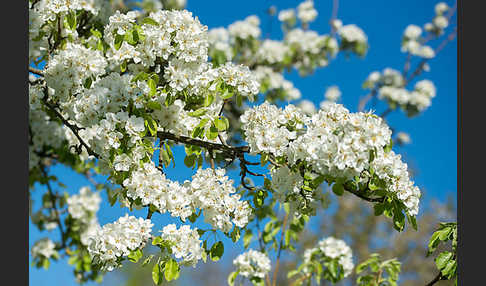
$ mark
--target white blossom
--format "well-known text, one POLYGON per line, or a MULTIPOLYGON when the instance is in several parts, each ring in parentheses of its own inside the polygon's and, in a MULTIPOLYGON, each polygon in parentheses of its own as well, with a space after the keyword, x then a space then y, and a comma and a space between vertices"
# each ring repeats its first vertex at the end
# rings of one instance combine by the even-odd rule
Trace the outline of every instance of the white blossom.
POLYGON ((271 270, 271 264, 270 260, 267 255, 261 252, 251 249, 246 252, 241 254, 233 260, 233 264, 239 272, 239 275, 249 278, 256 277, 260 278, 264 278, 267 273, 271 270))
POLYGON ((194 267, 197 263, 202 257, 202 253, 204 250, 201 246, 202 242, 199 238, 199 235, 196 228, 192 229, 187 225, 183 225, 178 229, 175 224, 169 224, 162 229, 162 233, 161 238, 171 243, 171 249, 174 255, 177 259, 181 259, 181 262, 186 265, 190 265, 194 267))
POLYGON ((127 214, 113 223, 108 223, 98 230, 95 235, 91 236, 88 248, 89 253, 93 259, 93 263, 100 265, 102 270, 112 271, 117 267, 122 266, 116 261, 121 257, 127 256, 134 250, 144 247, 146 243, 151 236, 151 230, 153 225, 149 219, 137 218, 127 214))

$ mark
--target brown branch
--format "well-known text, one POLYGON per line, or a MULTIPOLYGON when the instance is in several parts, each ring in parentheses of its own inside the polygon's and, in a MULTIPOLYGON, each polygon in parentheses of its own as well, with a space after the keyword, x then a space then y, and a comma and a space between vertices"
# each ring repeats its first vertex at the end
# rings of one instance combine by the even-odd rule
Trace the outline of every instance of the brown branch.
POLYGON ((388 107, 381 115, 378 115, 383 118, 384 118, 390 113, 394 110, 388 107))
POLYGON ((47 97, 47 92, 45 89, 45 96, 46 97, 42 98, 42 101, 51 111, 55 113, 55 114, 63 123, 65 125, 71 130, 78 140, 80 142, 81 146, 85 147, 86 150, 88 154, 97 158, 101 157, 95 153, 86 142, 82 139, 78 133, 78 131, 82 129, 82 128, 68 122, 63 116, 55 107, 55 106, 48 102, 47 97))
POLYGON ((383 197, 373 198, 367 197, 361 194, 357 191, 352 190, 351 188, 346 188, 344 185, 344 190, 357 196, 360 198, 369 202, 383 202, 385 198, 383 197))
POLYGON ((371 92, 359 101, 358 107, 358 111, 361 112, 363 111, 366 105, 372 97, 376 96, 377 90, 375 87, 371 92))
POLYGON ((293 282, 291 285, 292 286, 299 285, 300 283, 300 282, 304 281, 312 276, 312 273, 308 273, 306 274, 293 282))
POLYGON ((161 140, 169 139, 179 143, 196 146, 202 147, 209 150, 217 150, 227 155, 231 158, 239 154, 248 153, 250 150, 248 146, 233 146, 225 145, 217 143, 210 142, 185 136, 178 135, 167 132, 161 131, 157 131, 157 137, 161 140))
POLYGON ((34 68, 29 66, 29 72, 30 72, 37 75, 42 76, 44 76, 44 74, 42 70, 34 68))
POLYGON ((276 286, 277 280, 277 274, 279 270, 280 259, 283 243, 285 233, 285 229, 287 224, 288 218, 288 213, 286 213, 283 221, 283 225, 282 227, 280 239, 278 252, 277 255, 275 270, 273 276, 273 286, 276 286))
POLYGON ((64 248, 66 245, 66 235, 63 229, 62 224, 60 219, 60 215, 56 205, 56 200, 57 194, 54 194, 54 193, 50 184, 49 181, 48 175, 44 165, 43 164, 40 168, 43 174, 47 181, 45 183, 47 187, 49 193, 49 197, 51 201, 52 205, 52 207, 56 216, 56 221, 59 227, 61 235, 61 242, 62 240, 61 248, 64 248))
POLYGON ((440 271, 434 278, 434 279, 430 281, 430 282, 425 285, 426 286, 431 286, 438 282, 438 281, 442 280, 442 275, 440 271))
POLYGON ((331 17, 329 23, 331 26, 331 31, 330 36, 333 37, 334 37, 335 33, 337 32, 335 28, 334 29, 333 21, 337 19, 337 15, 339 4, 339 0, 333 0, 333 5, 331 17))

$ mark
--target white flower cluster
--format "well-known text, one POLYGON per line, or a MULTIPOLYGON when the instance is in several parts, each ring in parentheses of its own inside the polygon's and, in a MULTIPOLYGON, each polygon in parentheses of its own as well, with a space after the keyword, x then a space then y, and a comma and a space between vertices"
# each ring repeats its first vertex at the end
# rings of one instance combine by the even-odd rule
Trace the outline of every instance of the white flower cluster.
MULTIPOLYGON (((315 173, 346 181, 351 180, 366 170, 380 168, 384 171, 378 176, 385 181, 387 191, 395 193, 398 199, 404 202, 408 212, 413 215, 418 211, 418 199, 420 195, 420 191, 409 178, 406 164, 402 162, 400 156, 395 156, 393 152, 385 153, 384 148, 391 140, 391 131, 382 118, 370 113, 351 113, 340 104, 330 103, 325 105, 315 114, 308 118, 291 104, 283 110, 266 103, 248 110, 241 117, 242 125, 251 153, 270 153, 277 157, 284 156, 290 165, 305 162, 315 173), (374 159, 370 164, 370 156, 371 152, 377 152, 374 159), (392 175, 387 173, 391 170, 397 170, 392 175)), ((300 180, 296 174, 292 175, 288 170, 281 168, 271 173, 280 192, 296 193, 300 180)))
POLYGON ((80 227, 79 231, 80 235, 80 240, 83 245, 88 246, 90 241, 91 237, 95 235, 97 231, 101 228, 99 224, 95 213, 99 210, 99 206, 101 202, 101 198, 98 192, 92 192, 88 186, 80 187, 79 194, 71 196, 67 199, 68 211, 70 215, 80 223, 80 227))
MULTIPOLYGON (((304 263, 308 263, 312 260, 324 261, 328 258, 333 259, 337 259, 339 264, 343 267, 344 277, 347 277, 352 271, 354 267, 354 264, 352 260, 352 250, 343 240, 337 239, 331 236, 332 237, 325 238, 319 241, 317 247, 306 250, 304 254, 304 263)), ((309 271, 305 266, 304 271, 309 271)))
POLYGON ((192 204, 194 208, 198 208, 204 210, 204 214, 205 222, 209 223, 216 229, 220 229, 224 232, 229 232, 234 224, 238 227, 244 227, 248 222, 251 211, 248 202, 240 200, 240 195, 236 194, 229 196, 236 192, 232 180, 225 176, 225 169, 218 168, 214 170, 210 169, 199 169, 193 177, 191 181, 187 181, 184 185, 188 190, 189 195, 192 197, 192 204))
POLYGON ((110 61, 120 65, 125 60, 133 59, 134 63, 140 63, 146 67, 154 66, 156 58, 160 58, 164 60, 171 60, 181 61, 185 63, 199 63, 206 62, 207 58, 207 26, 201 25, 197 18, 192 18, 192 13, 185 10, 181 11, 171 11, 161 10, 149 14, 149 18, 155 21, 157 24, 146 23, 141 25, 141 30, 145 38, 134 46, 125 40, 118 46, 117 38, 122 37, 127 33, 132 33, 136 24, 136 18, 139 12, 133 11, 122 14, 118 12, 109 18, 109 23, 105 28, 104 34, 105 41, 111 46, 106 55, 110 61))
POLYGON ((386 182, 387 190, 396 194, 397 198, 405 205, 407 213, 412 216, 417 216, 419 209, 419 200, 421 196, 421 193, 418 187, 414 185, 414 181, 410 180, 407 164, 401 160, 401 155, 396 154, 392 151, 388 152, 378 149, 376 157, 371 164, 377 176, 386 182))
POLYGON ((363 30, 361 29, 357 26, 353 24, 348 24, 350 25, 345 25, 341 27, 338 31, 339 35, 346 41, 351 43, 352 42, 359 42, 366 43, 367 41, 367 37, 363 30))
POLYGON ((279 41, 272 40, 266 39, 261 44, 255 56, 259 60, 257 61, 265 62, 269 64, 276 64, 283 61, 285 56, 289 53, 289 47, 283 43, 279 41))
POLYGON ((331 86, 327 88, 325 93, 324 96, 326 100, 334 102, 337 102, 341 96, 341 92, 338 86, 331 86))
MULTIPOLYGON (((110 158, 110 150, 119 148, 124 137, 129 138, 127 144, 129 147, 133 147, 141 138, 140 134, 145 130, 144 119, 133 115, 129 117, 127 112, 123 111, 115 113, 107 113, 103 119, 97 124, 85 129, 79 131, 79 135, 89 144, 92 149, 104 159, 110 158)), ((134 162, 143 158, 147 154, 136 147, 132 149, 132 157, 134 162)), ((117 170, 123 170, 125 167, 117 161, 117 170)))
POLYGON ((339 50, 338 43, 335 38, 325 35, 319 35, 313 31, 305 31, 299 28, 295 28, 286 33, 284 41, 293 51, 295 59, 300 59, 293 64, 299 71, 302 75, 316 67, 323 67, 328 65, 328 60, 327 53, 331 57, 335 56, 339 50))
POLYGON ((448 19, 445 15, 446 12, 450 10, 450 8, 446 3, 442 2, 436 4, 434 9, 436 14, 432 21, 432 23, 425 23, 424 27, 426 31, 431 32, 437 35, 441 35, 443 33, 444 29, 448 27, 449 23, 448 19))
MULTIPOLYGON (((184 109, 185 104, 183 100, 176 99, 172 105, 166 106, 161 104, 161 110, 154 110, 152 114, 154 119, 158 121, 159 130, 168 131, 175 134, 186 136, 191 136, 193 130, 198 126, 204 128, 203 135, 211 126, 210 121, 217 117, 221 108, 223 101, 220 97, 216 97, 213 104, 205 108, 206 112, 199 117, 194 117, 189 115, 190 111, 184 109), (199 125, 200 123, 204 123, 203 120, 207 123, 203 125, 199 125)), ((226 140, 228 136, 226 132, 220 132, 222 139, 226 140)), ((212 142, 219 142, 219 138, 210 139, 206 138, 205 140, 212 142)), ((162 96, 160 99, 165 100, 162 96)))
POLYGON ((364 55, 366 52, 368 46, 367 37, 363 30, 354 24, 345 25, 341 26, 337 30, 338 35, 341 37, 341 49, 344 50, 349 49, 358 54, 359 55, 364 55))
POLYGON ((194 267, 197 263, 202 257, 203 248, 201 246, 202 241, 199 239, 199 235, 196 229, 191 229, 189 225, 182 225, 178 230, 175 224, 169 224, 162 229, 162 233, 161 238, 166 241, 169 241, 171 245, 171 249, 174 255, 178 259, 182 259, 182 263, 186 265, 190 265, 194 267))
POLYGON ((94 214, 98 211, 101 200, 99 193, 91 191, 90 187, 85 186, 80 188, 79 194, 70 196, 67 200, 69 214, 75 219, 77 219, 83 222, 88 222, 94 214))
POLYGON ((56 256, 57 252, 55 249, 55 244, 48 238, 43 238, 36 242, 32 248, 31 251, 33 258, 43 257, 44 258, 49 258, 52 256, 56 256))
POLYGON ((251 15, 247 17, 242 21, 237 21, 228 26, 229 34, 233 37, 238 38, 244 40, 251 38, 257 38, 261 35, 261 30, 259 26, 260 22, 259 18, 255 15, 251 15))
POLYGON ((291 27, 293 22, 294 24, 296 18, 295 11, 295 10, 291 8, 289 9, 285 9, 280 11, 278 15, 278 20, 282 22, 288 23, 291 27))
POLYGON ((225 65, 218 67, 217 70, 220 78, 227 84, 231 86, 241 95, 245 97, 248 97, 250 101, 254 101, 254 95, 258 94, 260 86, 254 75, 247 66, 241 65, 236 65, 228 61, 225 65))
POLYGON ((43 91, 44 87, 43 85, 33 85, 29 84, 29 128, 30 132, 29 136, 32 143, 29 147, 29 168, 35 167, 39 161, 36 152, 42 152, 45 147, 60 148, 64 140, 66 139, 63 127, 58 121, 52 120, 48 114, 43 110, 41 100, 44 95, 43 91))
POLYGON ((278 157, 286 154, 289 142, 297 137, 297 132, 289 130, 289 128, 299 129, 303 128, 303 123, 304 115, 293 105, 287 105, 283 110, 265 101, 263 104, 247 110, 240 118, 245 136, 245 140, 249 143, 251 154, 262 153, 271 153, 278 157))
POLYGON ((406 106, 409 105, 415 107, 419 111, 423 111, 431 105, 431 99, 436 96, 436 90, 434 85, 431 81, 427 80, 423 80, 416 83, 413 91, 410 92, 404 88, 400 87, 388 86, 384 86, 379 89, 379 98, 383 100, 383 98, 402 106, 406 106))
POLYGON ((219 27, 217 28, 213 28, 208 31, 208 38, 210 53, 211 56, 214 57, 214 54, 210 51, 216 51, 221 53, 225 56, 224 60, 229 61, 233 58, 233 51, 231 46, 230 37, 229 33, 227 29, 223 27, 219 27))
POLYGON ((121 76, 119 73, 113 72, 94 83, 92 85, 89 89, 86 89, 82 92, 66 106, 67 111, 71 113, 70 117, 76 120, 76 123, 84 127, 90 127, 99 123, 105 117, 107 113, 116 113, 128 106, 129 100, 133 100, 136 104, 138 98, 136 92, 137 90, 131 87, 130 81, 132 77, 131 75, 125 75, 121 76))
POLYGON ((105 224, 91 239, 88 248, 89 253, 92 258, 94 263, 100 265, 102 270, 112 271, 115 268, 120 266, 120 258, 127 256, 133 251, 139 248, 143 248, 148 240, 151 236, 151 230, 153 225, 149 219, 137 218, 127 214, 113 223, 105 224))
POLYGON ((105 73, 105 69, 107 65, 106 60, 100 51, 87 48, 81 45, 68 42, 65 49, 62 50, 48 61, 45 70, 45 81, 50 88, 54 89, 55 93, 54 96, 63 101, 67 100, 70 96, 80 92, 85 81, 89 78, 95 79, 99 76, 105 73))
POLYGON ((313 0, 307 0, 305 1, 300 3, 297 8, 297 16, 302 23, 308 23, 314 21, 318 14, 317 10, 315 10, 313 0))
POLYGON ((233 260, 233 264, 236 268, 237 271, 239 271, 239 275, 249 278, 256 277, 260 278, 264 278, 267 273, 271 270, 271 262, 267 255, 261 252, 251 249, 246 252, 241 254, 233 260))
POLYGON ((413 115, 417 112, 423 111, 431 105, 432 98, 436 96, 436 89, 434 84, 429 80, 421 80, 416 83, 412 92, 404 88, 405 80, 399 71, 389 68, 385 68, 382 73, 375 71, 370 74, 364 84, 369 89, 378 88, 378 97, 381 99, 385 99, 392 104, 398 105, 408 112, 409 115, 413 115))
POLYGON ((42 0, 38 1, 32 1, 36 3, 29 10, 29 60, 35 60, 47 53, 49 47, 48 43, 48 39, 51 34, 59 29, 63 37, 69 36, 77 40, 78 35, 76 30, 70 30, 61 24, 58 28, 55 19, 59 18, 62 24, 64 22, 68 13, 73 12, 78 12, 81 10, 88 12, 97 19, 101 19, 100 14, 104 14, 108 7, 102 2, 107 2, 102 0, 42 0))
POLYGON ((263 94, 268 91, 281 91, 282 100, 289 101, 296 100, 301 97, 301 92, 296 88, 294 86, 292 82, 285 79, 281 73, 275 72, 269 67, 265 66, 258 66, 254 71, 254 75, 260 83, 260 90, 263 94))
POLYGON ((313 102, 309 100, 303 99, 297 105, 297 106, 305 115, 310 116, 317 112, 316 106, 315 106, 313 102))
POLYGON ((140 199, 143 206, 153 205, 162 213, 169 212, 172 216, 179 217, 184 220, 193 213, 191 207, 190 209, 191 198, 186 189, 177 182, 166 179, 164 174, 161 173, 155 166, 153 162, 148 162, 139 167, 132 172, 130 177, 123 181, 123 185, 127 190, 127 196, 133 200, 140 199))
POLYGON ((403 35, 401 51, 403 52, 407 52, 413 55, 428 59, 435 57, 435 53, 433 49, 429 46, 420 44, 422 40, 420 36, 423 30, 418 26, 414 25, 409 25, 405 30, 403 35))
POLYGON ((300 160, 307 162, 317 173, 329 175, 333 177, 342 178, 349 180, 358 175, 369 166, 369 153, 376 148, 381 150, 390 140, 391 132, 382 119, 375 115, 364 113, 351 113, 340 104, 329 104, 320 109, 319 112, 312 116, 308 124, 306 133, 289 144, 287 155, 290 163, 293 164, 300 160))
POLYGON ((289 193, 292 194, 292 193, 297 194, 299 193, 304 182, 302 177, 300 174, 292 172, 287 166, 284 166, 279 168, 275 168, 271 170, 272 186, 275 191, 275 196, 278 201, 283 203, 287 197, 289 193))
POLYGON ((157 169, 153 163, 146 163, 132 172, 130 177, 123 182, 123 186, 127 188, 127 196, 134 200, 140 199, 143 206, 152 204, 162 213, 168 212, 175 217, 180 217, 183 221, 198 209, 203 210, 206 222, 211 224, 216 229, 220 229, 225 232, 231 230, 233 223, 239 227, 243 227, 247 224, 251 210, 246 201, 241 201, 239 195, 231 195, 236 191, 233 185, 233 181, 228 179, 224 169, 217 169, 215 172, 211 169, 199 169, 193 177, 191 181, 185 181, 182 185, 177 182, 166 179, 164 175, 157 169))
POLYGON ((398 132, 396 137, 399 144, 406 145, 404 144, 409 144, 411 141, 410 135, 408 133, 402 132, 398 132))

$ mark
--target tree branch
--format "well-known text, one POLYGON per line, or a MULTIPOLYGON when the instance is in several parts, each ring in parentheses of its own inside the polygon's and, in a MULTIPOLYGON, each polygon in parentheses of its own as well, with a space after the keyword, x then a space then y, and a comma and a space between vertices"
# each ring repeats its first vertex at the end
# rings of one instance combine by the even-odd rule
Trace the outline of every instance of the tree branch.
POLYGON ((440 271, 434 278, 434 279, 425 285, 426 286, 431 286, 438 282, 438 281, 442 280, 442 275, 440 271))
POLYGON ((54 193, 49 182, 48 175, 44 165, 41 165, 41 170, 47 181, 46 184, 49 194, 50 199, 53 206, 52 207, 55 213, 56 217, 56 221, 59 227, 61 234, 61 239, 62 241, 61 248, 64 248, 66 245, 66 235, 63 229, 63 227, 60 219, 60 215, 56 205, 56 200, 57 194, 54 194, 54 193))
POLYGON ((37 75, 42 76, 44 76, 44 74, 42 70, 34 68, 29 66, 29 72, 30 72, 37 75))
POLYGON ((283 223, 281 234, 277 256, 275 270, 273 276, 273 286, 276 286, 277 280, 277 274, 279 270, 280 259, 283 243, 285 233, 285 229, 287 224, 288 218, 288 213, 286 213, 284 218, 283 223))
POLYGON ((82 129, 81 128, 68 122, 63 116, 55 107, 55 106, 48 102, 47 97, 47 92, 46 90, 44 91, 45 95, 41 100, 44 104, 46 106, 53 112, 54 112, 57 117, 62 120, 63 124, 67 126, 73 133, 76 137, 80 143, 86 150, 88 154, 97 158, 100 158, 100 156, 94 152, 86 142, 82 139, 78 133, 78 131, 82 129))

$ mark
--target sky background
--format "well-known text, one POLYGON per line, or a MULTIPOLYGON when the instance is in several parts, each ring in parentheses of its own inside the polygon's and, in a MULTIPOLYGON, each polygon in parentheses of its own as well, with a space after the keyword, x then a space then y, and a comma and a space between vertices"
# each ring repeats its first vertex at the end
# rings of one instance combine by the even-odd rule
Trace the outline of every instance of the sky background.
MULTIPOLYGON (((302 99, 311 100, 317 107, 324 98, 324 92, 328 86, 337 85, 342 93, 341 102, 352 112, 357 111, 358 101, 368 93, 360 87, 371 71, 381 71, 387 67, 402 70, 406 55, 400 51, 401 38, 406 25, 413 24, 421 26, 430 21, 434 15, 434 6, 438 1, 420 0, 398 1, 377 0, 373 1, 347 0, 339 3, 338 17, 345 24, 355 24, 362 28, 368 37, 369 49, 365 58, 358 58, 354 56, 347 58, 341 53, 325 68, 320 68, 313 74, 302 78, 295 72, 283 75, 295 85, 302 93, 302 99)), ((388 124, 398 131, 403 131, 410 134, 412 143, 403 147, 395 146, 394 150, 402 155, 405 162, 416 171, 413 179, 423 192, 420 207, 425 208, 430 200, 436 199, 444 202, 448 196, 456 197, 457 193, 457 43, 455 38, 433 59, 429 61, 430 71, 421 75, 417 80, 428 79, 433 81, 437 89, 437 96, 433 98, 431 107, 417 117, 409 118, 401 111, 395 111, 387 116, 388 124)), ((280 24, 275 16, 270 22, 265 10, 273 4, 278 10, 296 7, 301 1, 281 0, 277 1, 257 0, 233 1, 214 0, 208 1, 188 0, 187 9, 197 16, 202 23, 210 28, 225 27, 237 20, 241 20, 252 14, 259 16, 263 35, 270 31, 270 39, 282 39, 280 24)), ((51 263, 49 271, 29 267, 30 285, 42 286, 77 285, 72 274, 72 267, 64 261, 51 263)), ((328 23, 332 9, 332 0, 323 1, 315 0, 315 6, 319 14, 316 20, 310 24, 310 29, 322 34, 329 33, 330 29, 328 23)), ((83 177, 62 167, 52 167, 51 172, 67 185, 67 192, 71 194, 77 193, 80 187, 89 184, 83 177)), ((101 225, 112 222, 127 212, 128 208, 120 208, 118 204, 109 208, 105 192, 101 192, 103 201, 98 214, 98 219, 101 225)), ((183 152, 177 152, 176 161, 180 167, 168 170, 169 178, 182 181, 190 178, 194 171, 188 169, 182 164, 183 152)), ((54 240, 60 239, 58 230, 39 232, 29 219, 29 250, 38 239, 47 236, 54 240)), ((234 247, 221 235, 226 247, 224 257, 219 263, 229 264, 242 249, 241 242, 234 247)), ((173 218, 161 214, 153 216, 154 232, 161 229, 168 223, 181 223, 173 218)), ((38 210, 41 196, 45 191, 44 187, 37 187, 32 194, 34 200, 33 211, 38 210)), ((117 272, 106 274, 103 285, 116 285, 120 282, 117 272)), ((386 109, 386 105, 379 102, 376 106, 378 115, 386 109)), ((134 211, 129 214, 146 217, 146 211, 134 211)), ((434 49, 443 39, 439 39, 429 43, 434 49)), ((229 177, 238 179, 236 172, 231 172, 229 177)), ((456 17, 454 16, 448 31, 454 26, 456 17)), ((451 7, 454 3, 450 0, 445 2, 451 7)), ((412 70, 416 66, 417 60, 412 62, 412 70)), ((226 277, 222 277, 222 282, 226 284, 226 277)), ((85 285, 99 285, 96 283, 89 283, 85 285)))

